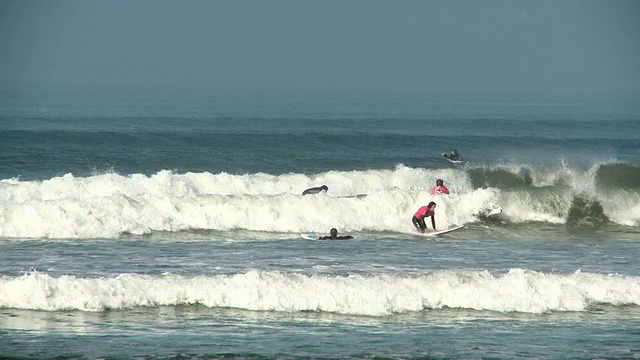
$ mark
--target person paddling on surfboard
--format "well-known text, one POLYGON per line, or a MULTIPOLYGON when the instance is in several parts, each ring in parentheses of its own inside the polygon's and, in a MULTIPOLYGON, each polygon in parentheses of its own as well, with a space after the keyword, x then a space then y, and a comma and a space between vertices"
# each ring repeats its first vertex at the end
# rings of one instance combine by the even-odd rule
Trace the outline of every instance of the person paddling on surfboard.
POLYGON ((332 228, 331 230, 330 228, 330 236, 325 236, 317 238, 320 240, 340 240, 353 239, 353 237, 349 235, 345 236, 339 236, 337 235, 338 233, 336 228, 332 228))
POLYGON ((432 225, 434 231, 436 231, 435 218, 435 214, 436 202, 430 202, 427 206, 423 206, 419 208, 412 218, 412 222, 416 229, 422 233, 428 232, 428 230, 425 221, 425 217, 431 217, 431 221, 432 225))
POLYGON ((446 159, 450 161, 461 162, 463 161, 462 157, 458 152, 456 149, 452 149, 450 153, 449 154, 445 153, 442 153, 442 156, 446 158, 446 159))
POLYGON ((310 188, 306 190, 302 193, 302 195, 315 194, 322 193, 320 192, 325 193, 328 191, 328 187, 325 185, 323 185, 319 187, 310 188))
POLYGON ((436 184, 436 186, 431 189, 431 193, 432 195, 441 194, 449 194, 449 192, 448 188, 444 186, 443 181, 442 179, 437 179, 436 184))

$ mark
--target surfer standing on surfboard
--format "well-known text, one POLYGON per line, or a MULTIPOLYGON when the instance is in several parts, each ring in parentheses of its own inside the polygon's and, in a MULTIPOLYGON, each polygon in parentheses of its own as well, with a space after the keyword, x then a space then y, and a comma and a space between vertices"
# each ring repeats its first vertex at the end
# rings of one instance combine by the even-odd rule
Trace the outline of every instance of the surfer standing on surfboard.
POLYGON ((434 231, 436 231, 435 218, 435 214, 436 202, 431 202, 426 206, 420 207, 413 217, 412 220, 413 225, 422 233, 428 232, 428 230, 425 221, 425 217, 431 217, 431 221, 432 225, 434 231))
POLYGON ((450 161, 461 162, 463 161, 462 157, 458 152, 456 149, 452 149, 450 153, 449 154, 445 153, 442 153, 442 156, 446 158, 446 159, 450 161))

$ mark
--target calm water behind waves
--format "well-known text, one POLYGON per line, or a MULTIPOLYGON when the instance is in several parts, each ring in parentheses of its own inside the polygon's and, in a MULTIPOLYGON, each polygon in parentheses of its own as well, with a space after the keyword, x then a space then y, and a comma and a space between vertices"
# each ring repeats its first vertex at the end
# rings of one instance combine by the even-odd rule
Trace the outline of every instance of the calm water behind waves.
POLYGON ((219 93, 168 94, 67 92, 38 94, 6 93, 0 113, 6 130, 1 139, 11 152, 0 157, 0 178, 45 179, 69 172, 83 176, 105 171, 152 174, 162 170, 249 173, 321 172, 332 170, 358 170, 393 167, 400 163, 410 166, 445 167, 439 154, 457 146, 473 164, 556 164, 562 160, 583 167, 613 158, 637 166, 640 128, 638 104, 598 101, 591 103, 473 103, 394 94, 372 94, 367 96, 349 94, 219 93))

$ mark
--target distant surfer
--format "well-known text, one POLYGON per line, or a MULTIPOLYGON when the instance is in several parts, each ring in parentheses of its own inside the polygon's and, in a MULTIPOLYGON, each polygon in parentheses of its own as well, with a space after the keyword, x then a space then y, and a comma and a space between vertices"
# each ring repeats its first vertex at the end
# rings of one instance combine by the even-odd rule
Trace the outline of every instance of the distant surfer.
POLYGON ((444 157, 448 160, 452 162, 461 162, 463 161, 462 157, 458 152, 456 149, 452 149, 450 153, 449 154, 445 153, 442 153, 443 158, 444 157))
POLYGON ((420 207, 413 217, 412 220, 413 225, 422 233, 428 232, 428 230, 425 221, 425 217, 431 217, 431 221, 432 225, 434 231, 436 231, 435 218, 435 214, 436 202, 431 202, 426 206, 420 207))
POLYGON ((342 240, 353 239, 353 237, 349 235, 343 236, 338 236, 338 233, 336 228, 332 228, 331 230, 330 228, 330 236, 325 236, 317 238, 320 240, 342 240))
POLYGON ((310 188, 306 190, 301 194, 303 195, 307 195, 312 194, 325 193, 328 191, 328 187, 325 185, 321 185, 323 186, 310 188))
POLYGON ((449 194, 449 192, 448 188, 444 186, 443 181, 442 179, 437 179, 436 184, 436 186, 431 189, 431 193, 432 195, 441 194, 449 194))

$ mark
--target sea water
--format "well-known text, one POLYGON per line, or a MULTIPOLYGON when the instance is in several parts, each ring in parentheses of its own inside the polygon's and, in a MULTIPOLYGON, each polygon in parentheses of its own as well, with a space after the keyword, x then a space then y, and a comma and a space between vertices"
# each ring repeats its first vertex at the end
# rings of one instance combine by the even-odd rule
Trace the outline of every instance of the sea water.
POLYGON ((640 358, 640 104, 619 99, 500 99, 412 94, 242 91, 72 90, 3 91, 0 102, 0 353, 3 358, 72 359, 114 358, 184 359, 217 358, 640 358), (436 223, 439 230, 463 224, 465 228, 434 238, 417 237, 410 220, 415 210, 431 201, 437 202, 436 223), (300 238, 300 233, 327 234, 332 227, 355 238, 348 241, 311 241, 300 238), (466 163, 453 166, 440 155, 456 147, 466 163), (429 194, 437 179, 443 179, 451 195, 429 194), (302 190, 326 184, 328 193, 303 197, 302 190), (494 203, 503 209, 499 214, 487 215, 494 203))

